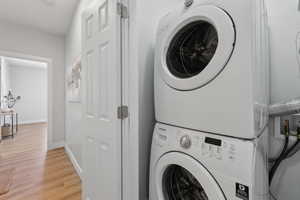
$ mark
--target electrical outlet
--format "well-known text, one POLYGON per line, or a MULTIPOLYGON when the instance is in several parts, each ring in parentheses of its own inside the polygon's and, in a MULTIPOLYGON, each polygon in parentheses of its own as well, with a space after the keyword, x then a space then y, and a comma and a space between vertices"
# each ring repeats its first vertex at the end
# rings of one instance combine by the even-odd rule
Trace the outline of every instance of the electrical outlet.
POLYGON ((300 114, 295 114, 297 115, 292 115, 292 120, 293 130, 296 131, 297 131, 297 128, 300 127, 300 114))
POLYGON ((295 133, 296 131, 297 133, 297 127, 300 126, 300 115, 298 114, 294 114, 296 115, 285 116, 287 117, 281 117, 280 121, 281 133, 282 134, 284 134, 284 129, 285 121, 288 120, 289 122, 290 131, 295 133))
MULTIPOLYGON (((290 130, 292 133, 296 133, 297 131, 297 127, 299 127, 300 125, 300 114, 294 114, 296 115, 291 115, 280 117, 275 117, 274 122, 274 131, 275 137, 280 139, 284 139, 284 129, 285 121, 288 120, 289 122, 290 130)), ((290 137, 293 138, 293 136, 290 137)), ((295 137, 296 139, 296 136, 295 137)))

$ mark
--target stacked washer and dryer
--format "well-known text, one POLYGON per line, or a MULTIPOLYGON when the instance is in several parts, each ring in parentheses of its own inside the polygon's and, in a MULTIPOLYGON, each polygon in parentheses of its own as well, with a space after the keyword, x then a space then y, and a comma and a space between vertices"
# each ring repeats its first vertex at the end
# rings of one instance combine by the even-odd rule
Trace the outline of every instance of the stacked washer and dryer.
POLYGON ((264 0, 199 0, 197 1, 187 1, 161 19, 158 30, 155 53, 155 110, 157 123, 154 130, 151 154, 150 175, 150 200, 268 200, 268 130, 269 78, 269 50, 267 16, 264 0))

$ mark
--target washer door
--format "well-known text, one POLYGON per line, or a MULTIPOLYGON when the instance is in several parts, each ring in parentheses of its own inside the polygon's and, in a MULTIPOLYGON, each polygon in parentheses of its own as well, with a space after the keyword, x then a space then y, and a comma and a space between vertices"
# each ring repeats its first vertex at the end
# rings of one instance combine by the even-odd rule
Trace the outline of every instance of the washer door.
POLYGON ((222 200, 226 199, 222 191, 216 181, 208 171, 197 161, 191 157, 185 154, 176 152, 172 152, 164 155, 160 159, 156 164, 155 173, 155 179, 154 181, 156 189, 158 200, 222 200))
POLYGON ((191 90, 199 88, 207 84, 215 78, 222 70, 226 65, 233 51, 235 40, 235 32, 234 25, 229 15, 223 10, 215 6, 199 6, 192 8, 179 18, 168 30, 165 38, 159 51, 161 54, 160 73, 165 82, 170 86, 178 90, 191 90))

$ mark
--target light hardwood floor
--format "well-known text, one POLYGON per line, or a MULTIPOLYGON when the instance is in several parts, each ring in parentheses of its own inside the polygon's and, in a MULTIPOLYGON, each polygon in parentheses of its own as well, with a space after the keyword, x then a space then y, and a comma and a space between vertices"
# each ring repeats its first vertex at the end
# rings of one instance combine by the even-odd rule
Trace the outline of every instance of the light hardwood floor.
POLYGON ((0 196, 0 200, 81 200, 81 183, 64 149, 62 148, 46 152, 46 133, 47 129, 46 124, 39 124, 37 125, 33 125, 21 126, 19 132, 14 139, 9 139, 3 140, 0 144, 0 169, 4 169, 10 167, 14 167, 15 171, 11 188, 8 194, 0 196))

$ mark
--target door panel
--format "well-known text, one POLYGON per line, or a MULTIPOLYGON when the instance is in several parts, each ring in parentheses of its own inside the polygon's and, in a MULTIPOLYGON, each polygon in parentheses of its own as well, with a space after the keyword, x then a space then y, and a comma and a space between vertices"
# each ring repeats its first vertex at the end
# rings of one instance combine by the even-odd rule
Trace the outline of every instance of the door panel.
POLYGON ((85 170, 96 172, 102 172, 93 174, 91 173, 86 173, 87 177, 85 177, 87 181, 85 184, 88 184, 87 191, 88 196, 87 196, 90 200, 97 199, 102 199, 102 197, 110 197, 114 192, 114 187, 110 187, 114 184, 111 174, 111 166, 109 161, 113 152, 109 152, 111 148, 108 143, 100 142, 100 143, 92 138, 88 138, 86 141, 86 150, 89 162, 85 170))
POLYGON ((108 0, 106 0, 99 9, 99 29, 100 31, 105 29, 108 25, 108 0))
POLYGON ((86 77, 87 75, 86 82, 86 88, 87 92, 86 94, 87 102, 86 107, 87 105, 86 114, 87 116, 93 117, 94 115, 94 99, 93 94, 94 96, 93 89, 94 86, 93 81, 93 75, 94 67, 95 65, 93 61, 94 57, 94 51, 90 50, 92 51, 87 52, 86 59, 87 59, 86 70, 86 77))
POLYGON ((82 15, 82 72, 83 116, 83 127, 82 134, 84 134, 83 163, 83 200, 97 200, 102 199, 117 200, 121 199, 121 128, 122 122, 118 118, 117 113, 117 109, 121 104, 121 78, 120 21, 120 17, 117 13, 117 0, 95 0, 90 6, 82 15))
POLYGON ((109 104, 108 93, 109 89, 108 78, 109 74, 108 73, 108 68, 105 66, 108 66, 109 62, 108 60, 109 56, 109 43, 107 42, 105 43, 100 45, 99 48, 99 54, 100 62, 98 74, 100 78, 99 85, 101 85, 101 87, 99 87, 99 94, 98 99, 101 99, 100 103, 99 101, 98 116, 103 120, 108 120, 110 119, 109 112, 109 104))

